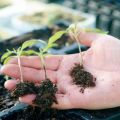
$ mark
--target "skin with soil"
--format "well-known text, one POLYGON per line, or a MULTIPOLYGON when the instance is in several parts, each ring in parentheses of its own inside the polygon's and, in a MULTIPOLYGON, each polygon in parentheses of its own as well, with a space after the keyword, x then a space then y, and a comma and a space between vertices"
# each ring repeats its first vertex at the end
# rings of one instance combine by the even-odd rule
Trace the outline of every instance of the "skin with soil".
POLYGON ((38 106, 43 109, 46 109, 51 107, 51 106, 54 102, 57 103, 57 102, 55 95, 56 91, 57 93, 57 89, 56 85, 55 85, 48 79, 44 80, 40 83, 40 85, 39 86, 35 86, 34 83, 26 82, 22 82, 17 84, 16 88, 13 90, 12 95, 13 96, 16 98, 29 94, 36 94, 36 98, 33 102, 33 104, 37 105, 38 106))
POLYGON ((74 83, 79 86, 81 87, 80 92, 84 93, 85 88, 90 87, 95 87, 95 79, 92 74, 84 70, 83 66, 80 66, 80 64, 75 64, 74 66, 70 71, 70 76, 71 76, 73 80, 73 84, 74 83))

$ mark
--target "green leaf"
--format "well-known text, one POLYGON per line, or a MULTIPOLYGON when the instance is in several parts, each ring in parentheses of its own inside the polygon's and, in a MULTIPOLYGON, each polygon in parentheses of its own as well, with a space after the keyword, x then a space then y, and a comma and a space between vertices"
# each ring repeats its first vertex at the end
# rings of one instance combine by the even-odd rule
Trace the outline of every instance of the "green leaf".
POLYGON ((30 47, 40 42, 40 43, 45 44, 47 43, 42 40, 27 40, 29 41, 25 41, 22 45, 21 50, 22 52, 25 48, 30 47))
POLYGON ((1 58, 1 62, 2 62, 8 57, 14 53, 11 51, 7 51, 9 52, 4 53, 1 58))
POLYGON ((36 51, 32 50, 26 50, 28 51, 23 51, 22 50, 21 55, 29 56, 27 55, 37 55, 38 53, 36 51))
POLYGON ((96 28, 85 28, 84 30, 87 32, 93 32, 97 33, 106 34, 109 32, 105 31, 104 31, 100 29, 96 28))
POLYGON ((51 45, 51 49, 53 47, 57 47, 59 45, 55 43, 51 45))
POLYGON ((43 48, 42 53, 48 52, 48 51, 50 47, 48 46, 47 46, 43 48))
POLYGON ((3 64, 7 64, 12 57, 8 57, 4 60, 3 64))
POLYGON ((16 53, 20 52, 21 48, 20 46, 16 51, 18 52, 16 53))
POLYGON ((48 43, 49 44, 56 42, 58 39, 62 37, 62 35, 66 33, 66 31, 64 30, 60 31, 59 31, 49 38, 48 43))
POLYGON ((36 40, 39 42, 45 45, 47 45, 47 42, 44 41, 39 39, 40 40, 36 40))
POLYGON ((32 46, 38 42, 37 40, 30 40, 26 41, 22 44, 21 51, 28 47, 32 46))

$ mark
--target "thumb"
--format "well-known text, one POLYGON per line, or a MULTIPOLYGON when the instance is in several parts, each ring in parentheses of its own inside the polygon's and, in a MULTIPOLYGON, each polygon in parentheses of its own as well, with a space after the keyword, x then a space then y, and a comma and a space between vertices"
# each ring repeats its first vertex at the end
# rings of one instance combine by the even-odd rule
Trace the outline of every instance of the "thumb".
POLYGON ((104 35, 99 33, 95 33, 89 32, 91 33, 86 32, 82 31, 84 32, 79 32, 77 37, 79 41, 82 45, 89 46, 87 47, 91 46, 92 42, 102 37, 104 35))

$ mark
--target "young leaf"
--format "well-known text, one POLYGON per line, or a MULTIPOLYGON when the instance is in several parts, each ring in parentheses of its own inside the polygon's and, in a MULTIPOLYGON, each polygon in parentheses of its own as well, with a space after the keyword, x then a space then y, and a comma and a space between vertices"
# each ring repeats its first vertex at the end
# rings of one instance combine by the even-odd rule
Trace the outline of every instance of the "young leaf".
POLYGON ((53 35, 53 36, 49 38, 48 43, 49 44, 53 43, 58 40, 58 39, 62 37, 62 35, 66 33, 66 31, 64 30, 60 31, 59 31, 53 35))
POLYGON ((2 57, 1 58, 1 62, 2 62, 8 57, 14 53, 10 51, 9 51, 5 53, 4 53, 2 57))
POLYGON ((21 51, 28 47, 32 46, 38 42, 37 40, 30 40, 26 41, 22 44, 21 51))
POLYGON ((44 41, 39 39, 40 40, 36 40, 39 42, 45 45, 47 45, 47 42, 44 41))
POLYGON ((72 33, 70 32, 75 33, 77 29, 77 24, 72 24, 67 28, 66 32, 67 30, 67 33, 72 33))
POLYGON ((47 46, 43 48, 42 53, 44 53, 48 51, 50 47, 48 46, 47 46))
POLYGON ((8 57, 4 60, 3 64, 7 64, 12 57, 8 57))
POLYGON ((21 55, 27 55, 25 56, 32 55, 37 55, 37 52, 33 50, 26 50, 28 51, 23 51, 22 50, 21 55))
POLYGON ((53 44, 51 44, 51 49, 53 47, 57 47, 59 45, 55 43, 53 44))
POLYGON ((42 40, 30 40, 26 41, 22 44, 21 51, 28 47, 30 47, 40 42, 40 43, 45 44, 46 44, 46 42, 42 40))

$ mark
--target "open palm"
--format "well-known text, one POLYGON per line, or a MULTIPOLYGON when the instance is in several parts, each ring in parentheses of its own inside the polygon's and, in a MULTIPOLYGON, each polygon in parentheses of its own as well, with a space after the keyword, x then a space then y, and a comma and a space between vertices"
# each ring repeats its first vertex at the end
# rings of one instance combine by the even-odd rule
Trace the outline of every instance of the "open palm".
MULTIPOLYGON (((110 108, 113 107, 120 106, 120 58, 120 41, 112 36, 89 33, 82 33, 78 36, 81 43, 90 47, 88 50, 82 53, 83 59, 83 65, 86 70, 87 71, 93 74, 96 79, 96 87, 86 88, 83 94, 80 92, 80 88, 72 83, 72 80, 69 74, 69 72, 74 65, 74 63, 79 63, 79 54, 68 55, 52 56, 46 57, 45 62, 46 63, 47 75, 51 80, 52 81, 57 84, 58 90, 58 91, 56 95, 58 103, 53 105, 54 108, 63 109, 77 108, 94 109, 110 108)), ((32 81, 36 84, 40 83, 41 80, 44 80, 44 71, 40 62, 40 58, 33 56, 29 57, 21 57, 21 60, 24 80, 28 81, 32 81)), ((3 66, 1 72, 10 76, 16 79, 17 80, 10 80, 5 83, 5 87, 10 90, 12 90, 19 81, 20 76, 19 71, 19 69, 17 63, 17 59, 13 58, 7 65, 3 66)), ((20 101, 26 103, 31 104, 33 99, 35 99, 35 95, 27 95, 19 98, 20 101)))

